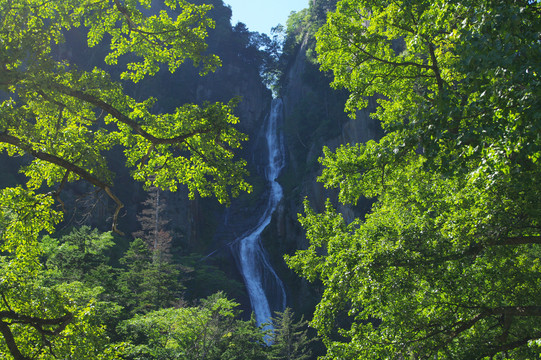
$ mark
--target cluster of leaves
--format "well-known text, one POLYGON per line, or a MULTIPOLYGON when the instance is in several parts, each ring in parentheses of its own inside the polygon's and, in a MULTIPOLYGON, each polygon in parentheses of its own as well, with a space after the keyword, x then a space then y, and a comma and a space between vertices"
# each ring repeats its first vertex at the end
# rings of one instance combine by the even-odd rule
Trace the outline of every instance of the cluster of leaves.
POLYGON ((539 357, 541 288, 540 247, 541 242, 540 165, 541 144, 540 68, 541 47, 539 41, 541 14, 538 2, 504 1, 380 1, 342 0, 317 35, 317 49, 322 69, 334 72, 334 85, 351 91, 345 108, 353 115, 367 105, 367 96, 380 95, 378 110, 372 115, 380 121, 386 133, 382 140, 324 150, 322 181, 328 187, 339 189, 341 203, 354 204, 362 197, 377 198, 369 214, 348 224, 329 202, 326 211, 318 215, 306 203, 306 214, 300 218, 311 245, 288 259, 289 265, 309 280, 321 280, 325 289, 312 323, 323 336, 328 350, 327 358, 429 358, 478 359, 502 356, 513 358, 539 357))
POLYGON ((125 321, 121 326, 121 330, 133 344, 128 351, 128 358, 175 359, 236 359, 241 358, 252 359, 263 359, 264 342, 263 333, 255 324, 253 319, 247 322, 238 319, 238 314, 235 310, 237 304, 225 298, 222 294, 218 293, 202 301, 198 307, 171 308, 160 310, 125 321))
POLYGON ((143 16, 138 6, 149 8, 151 2, 116 2, 91 1, 42 3, 38 1, 1 2, 3 55, 0 65, 3 69, 0 84, 10 98, 1 104, 0 148, 12 155, 27 153, 37 159, 23 170, 29 178, 28 187, 39 190, 43 183, 50 186, 82 178, 103 189, 121 206, 119 200, 110 193, 112 174, 106 163, 106 152, 115 146, 123 146, 127 165, 132 171, 133 179, 175 191, 180 184, 187 185, 192 196, 197 192, 204 196, 214 195, 222 202, 228 202, 230 196, 251 188, 243 181, 245 161, 234 159, 233 149, 238 148, 247 138, 232 127, 238 120, 232 113, 233 104, 183 105, 171 113, 152 114, 153 98, 139 102, 125 95, 120 84, 113 82, 105 71, 97 68, 91 71, 78 71, 75 66, 64 61, 55 61, 52 56, 52 45, 63 41, 63 31, 84 25, 88 28, 88 44, 94 47, 107 33, 111 49, 105 61, 114 65, 120 56, 129 53, 132 57, 121 77, 137 81, 158 71, 160 63, 166 63, 172 72, 188 58, 197 64, 202 62, 204 73, 220 64, 216 56, 204 55, 206 31, 214 23, 204 15, 210 7, 173 2, 166 4, 179 13, 175 20, 163 10, 159 15, 143 16))
POLYGON ((253 316, 248 320, 241 320, 239 311, 235 309, 238 304, 224 297, 223 293, 217 293, 201 301, 200 306, 165 309, 138 316, 123 322, 119 328, 131 342, 126 352, 127 359, 217 359, 244 359, 248 360, 305 359, 310 356, 308 346, 310 342, 304 329, 306 322, 294 322, 290 308, 273 318, 274 328, 270 334, 258 327, 253 316))
MULTIPOLYGON (((15 359, 44 359, 65 358, 110 359, 121 357, 127 359, 299 359, 309 357, 311 340, 307 334, 307 321, 296 321, 290 308, 273 318, 274 329, 270 331, 256 325, 255 318, 242 320, 238 305, 220 292, 199 301, 197 306, 188 306, 181 298, 183 280, 179 265, 157 260, 143 240, 135 239, 116 266, 108 256, 115 244, 112 232, 102 233, 83 226, 59 238, 45 236, 39 241, 42 254, 40 258, 42 266, 32 273, 32 279, 23 271, 18 272, 20 283, 3 281, 1 288, 0 331, 3 336, 0 346, 1 352, 15 359)), ((15 273, 2 266, 2 276, 15 273)))
MULTIPOLYGON (((105 192, 116 205, 112 223, 115 232, 118 214, 124 203, 112 192, 113 172, 108 161, 112 149, 121 149, 126 156, 125 164, 135 180, 164 189, 175 190, 181 185, 187 185, 190 195, 215 196, 221 203, 228 203, 231 197, 252 189, 245 181, 245 161, 236 158, 234 152, 248 138, 233 127, 239 120, 232 112, 236 102, 180 106, 170 113, 155 113, 153 98, 140 101, 126 95, 122 84, 114 81, 108 73, 100 68, 84 71, 54 55, 53 49, 64 42, 64 37, 70 30, 84 28, 89 48, 106 43, 105 62, 111 66, 126 65, 121 71, 121 79, 135 82, 156 74, 163 64, 172 72, 188 60, 198 66, 202 75, 220 66, 219 57, 206 53, 207 31, 214 27, 214 21, 207 16, 212 6, 191 4, 184 1, 164 1, 162 11, 151 10, 151 1, 114 0, 110 1, 78 0, 74 1, 0 0, 0 150, 11 156, 25 156, 32 159, 20 170, 28 178, 27 185, 0 190, 0 231, 1 277, 0 327, 2 352, 16 359, 72 357, 77 358, 110 358, 117 349, 104 343, 105 329, 97 319, 116 307, 101 306, 97 298, 114 280, 132 290, 136 283, 129 275, 113 277, 98 254, 110 245, 107 239, 97 235, 79 234, 61 244, 50 240, 47 255, 37 241, 42 233, 52 232, 62 218, 62 212, 54 209, 55 202, 64 205, 59 195, 66 183, 82 179, 105 192), (38 259, 46 256, 45 269, 38 259)), ((163 293, 175 288, 165 278, 163 284, 151 291, 141 291, 149 299, 136 303, 158 306, 171 301, 163 293)), ((150 262, 138 268, 130 259, 130 274, 139 274, 146 278, 168 276, 174 273, 150 262)), ((142 255, 134 250, 132 256, 142 255)), ((144 280, 136 285, 146 286, 144 280)))
POLYGON ((0 343, 1 354, 9 354, 15 359, 43 358, 42 354, 46 353, 50 354, 71 353, 76 357, 95 359, 106 358, 114 352, 114 346, 109 347, 105 340, 104 329, 92 320, 101 310, 93 301, 95 294, 90 289, 82 288, 80 283, 75 282, 50 285, 49 274, 45 273, 37 260, 41 252, 36 245, 39 232, 43 230, 51 230, 60 215, 50 209, 51 197, 33 194, 16 188, 2 190, 2 201, 0 231, 3 241, 3 253, 0 259, 0 332, 2 336, 0 343), (47 339, 58 338, 54 345, 47 339), (8 256, 14 252, 18 256, 8 256))

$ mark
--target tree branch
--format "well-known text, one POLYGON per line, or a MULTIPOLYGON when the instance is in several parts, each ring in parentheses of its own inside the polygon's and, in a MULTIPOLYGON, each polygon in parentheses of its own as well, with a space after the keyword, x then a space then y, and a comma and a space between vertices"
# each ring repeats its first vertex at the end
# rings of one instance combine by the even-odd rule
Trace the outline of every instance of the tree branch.
MULTIPOLYGON (((472 318, 468 320, 458 322, 450 326, 454 329, 447 332, 448 338, 443 345, 444 347, 465 331, 473 327, 476 323, 485 318, 496 315, 502 315, 506 318, 510 319, 515 316, 522 316, 541 317, 541 306, 505 306, 500 307, 484 309, 472 318)), ((524 339, 493 348, 493 354, 503 351, 509 350, 525 344, 524 339)), ((504 337, 509 330, 510 323, 504 325, 504 337)), ((529 340, 541 337, 541 335, 533 335, 535 336, 527 339, 529 340)))
POLYGON ((424 69, 430 70, 434 70, 435 69, 431 66, 418 63, 410 61, 398 62, 386 60, 382 58, 377 57, 355 43, 352 45, 368 57, 368 59, 377 61, 387 65, 391 65, 396 67, 403 66, 411 66, 424 69))
POLYGON ((113 218, 113 222, 112 227, 113 231, 123 235, 121 231, 118 230, 117 225, 118 215, 120 211, 124 206, 123 204, 112 192, 109 184, 99 179, 85 169, 55 155, 38 150, 33 149, 30 145, 26 144, 16 137, 3 132, 4 133, 0 133, 0 142, 11 144, 27 152, 36 158, 59 166, 79 176, 93 185, 103 189, 116 204, 115 216, 113 218))
POLYGON ((15 341, 13 334, 10 329, 8 324, 0 320, 0 332, 3 336, 9 351, 15 360, 31 360, 30 358, 23 355, 20 351, 15 341))
POLYGON ((182 142, 189 138, 199 134, 209 133, 216 129, 214 127, 210 126, 206 128, 194 130, 188 133, 169 138, 162 138, 156 137, 146 131, 135 121, 110 104, 95 96, 82 91, 76 90, 58 84, 54 87, 59 91, 65 94, 86 102, 95 106, 101 109, 117 119, 118 120, 131 128, 138 134, 155 145, 162 144, 177 144, 182 142))
POLYGON ((57 318, 51 318, 51 319, 35 317, 33 316, 23 315, 11 310, 0 311, 0 319, 7 319, 11 320, 16 323, 25 324, 33 324, 41 326, 54 325, 59 325, 63 329, 71 322, 73 318, 73 314, 69 313, 69 312, 62 316, 57 318))
POLYGON ((441 78, 441 74, 439 68, 435 52, 434 44, 430 43, 428 43, 429 54, 430 54, 432 64, 431 68, 433 71, 435 75, 438 88, 440 92, 440 94, 443 90, 443 79, 441 78))
POLYGON ((57 318, 53 318, 49 319, 19 314, 11 310, 0 311, 0 332, 3 336, 7 346, 11 354, 15 360, 31 360, 31 358, 24 356, 19 349, 9 325, 14 323, 30 325, 43 335, 48 335, 55 336, 61 333, 73 319, 73 314, 69 312, 62 316, 57 318), (57 324, 57 328, 53 330, 47 330, 43 329, 43 326, 53 326, 57 324), (7 319, 11 320, 10 324, 2 319, 7 319))
POLYGON ((501 241, 494 241, 487 243, 487 246, 509 246, 516 245, 537 244, 541 244, 541 236, 517 236, 513 237, 509 237, 505 238, 501 241))
POLYGON ((66 171, 57 190, 53 192, 53 194, 61 205, 62 211, 65 211, 65 205, 61 198, 60 199, 60 194, 69 177, 70 171, 71 170, 66 170, 66 171))
POLYGON ((539 339, 541 338, 541 331, 528 337, 524 338, 505 344, 498 346, 494 346, 478 357, 478 359, 484 359, 488 357, 492 358, 495 355, 502 352, 508 351, 527 344, 529 341, 539 339))
POLYGON ((38 159, 57 165, 78 175, 92 184, 101 188, 109 187, 110 185, 92 175, 89 171, 55 155, 38 150, 33 149, 30 144, 26 144, 18 138, 4 132, 0 134, 0 142, 11 144, 25 151, 38 159))
POLYGON ((459 260, 465 257, 472 256, 476 256, 481 253, 484 249, 495 246, 515 246, 533 244, 541 244, 541 236, 518 236, 514 237, 506 237, 483 243, 473 243, 466 249, 464 251, 444 256, 435 256, 435 254, 423 254, 423 260, 410 261, 406 259, 398 260, 393 260, 392 257, 386 256, 384 261, 374 262, 372 266, 379 267, 401 267, 408 268, 423 267, 449 261, 459 260))
POLYGON ((541 306, 505 306, 486 310, 489 315, 494 315, 517 316, 526 316, 541 317, 541 306))

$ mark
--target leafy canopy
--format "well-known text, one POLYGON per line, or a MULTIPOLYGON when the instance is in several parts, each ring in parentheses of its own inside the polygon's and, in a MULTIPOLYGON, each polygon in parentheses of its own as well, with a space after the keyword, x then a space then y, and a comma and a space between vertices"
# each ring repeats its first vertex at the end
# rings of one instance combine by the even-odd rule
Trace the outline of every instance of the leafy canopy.
POLYGON ((369 214, 348 224, 329 202, 324 213, 318 214, 306 203, 306 214, 299 217, 310 241, 310 247, 287 259, 290 266, 310 280, 322 280, 324 292, 312 323, 322 335, 328 349, 327 358, 441 358, 465 359, 502 357, 531 359, 540 355, 541 277, 539 256, 541 249, 540 166, 541 143, 540 58, 541 11, 539 2, 511 1, 380 1, 342 0, 317 35, 317 49, 322 69, 334 72, 334 87, 345 87, 351 92, 345 108, 352 114, 366 106, 366 96, 377 96, 379 107, 373 116, 380 121, 386 133, 382 139, 361 144, 346 144, 334 150, 324 149, 322 181, 328 187, 339 189, 339 201, 352 205, 364 198, 376 198, 369 214))
POLYGON ((228 299, 220 292, 202 300, 200 305, 196 307, 170 308, 151 312, 145 315, 139 315, 122 323, 119 327, 129 340, 126 352, 127 359, 139 359, 143 358, 160 359, 266 359, 265 353, 264 332, 256 326, 254 317, 248 321, 238 320, 240 312, 236 308, 238 304, 228 299))
POLYGON ((195 5, 182 1, 164 0, 161 11, 154 11, 149 0, 57 0, 0 0, 0 150, 11 156, 27 155, 31 160, 20 171, 28 177, 27 185, 0 190, 0 251, 1 255, 0 351, 17 359, 43 359, 72 356, 86 359, 114 356, 103 348, 103 330, 92 315, 97 311, 93 303, 95 296, 74 284, 50 287, 43 279, 38 259, 41 250, 36 239, 42 231, 52 232, 62 217, 62 212, 54 207, 55 203, 63 206, 60 194, 65 183, 84 180, 106 193, 116 206, 112 219, 113 230, 119 232, 115 224, 123 202, 113 192, 114 175, 107 160, 113 148, 122 150, 133 179, 163 189, 176 190, 181 185, 187 186, 190 195, 215 196, 221 203, 229 203, 230 197, 252 189, 245 181, 245 161, 235 158, 234 152, 247 138, 232 126, 239 121, 231 111, 236 102, 199 105, 185 104, 170 113, 157 113, 153 107, 155 98, 137 100, 127 95, 121 83, 114 81, 106 71, 97 67, 86 72, 61 57, 57 50, 69 30, 84 27, 89 47, 107 49, 104 62, 122 69, 121 79, 136 82, 156 74, 163 65, 173 72, 186 61, 192 61, 205 74, 221 64, 216 56, 205 53, 207 32, 215 23, 206 15, 211 6, 195 5), (71 299, 74 294, 82 294, 75 300, 71 299))
POLYGON ((182 2, 165 2, 170 7, 181 11, 175 20, 164 9, 158 15, 144 16, 140 8, 151 8, 148 1, 105 2, 101 1, 49 2, 24 1, 1 1, 2 27, 2 51, 0 84, 11 97, 2 103, 0 115, 0 148, 11 154, 29 153, 36 159, 22 171, 30 178, 27 186, 36 190, 44 183, 49 186, 82 178, 109 192, 113 176, 107 164, 105 152, 116 146, 121 146, 126 156, 126 165, 131 168, 133 179, 175 191, 181 183, 187 185, 192 196, 197 192, 204 196, 214 195, 222 202, 227 202, 230 195, 251 188, 242 180, 244 161, 235 159, 232 150, 247 138, 232 127, 238 120, 232 113, 230 106, 218 103, 205 106, 183 105, 170 114, 153 114, 152 109, 155 99, 137 101, 125 94, 120 84, 113 82, 107 72, 98 68, 91 71, 81 71, 66 61, 57 61, 52 51, 53 45, 63 41, 63 32, 83 25, 88 28, 88 45, 95 46, 108 34, 110 50, 105 60, 114 65, 122 54, 130 54, 126 68, 120 77, 137 81, 148 75, 155 75, 163 62, 172 72, 187 59, 202 65, 203 73, 213 69, 220 63, 216 56, 204 55, 206 29, 213 26, 213 21, 205 16, 210 6, 197 6, 182 2))

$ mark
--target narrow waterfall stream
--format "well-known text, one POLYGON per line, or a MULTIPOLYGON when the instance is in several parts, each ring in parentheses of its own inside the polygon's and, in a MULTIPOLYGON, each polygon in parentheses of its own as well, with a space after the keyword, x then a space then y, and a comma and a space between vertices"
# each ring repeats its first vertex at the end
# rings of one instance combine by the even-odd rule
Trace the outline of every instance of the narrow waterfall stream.
POLYGON ((282 117, 282 100, 274 99, 271 106, 271 111, 267 119, 265 131, 268 153, 268 163, 266 167, 265 175, 270 187, 267 203, 264 213, 253 228, 235 241, 237 254, 241 273, 242 273, 256 319, 258 325, 269 322, 273 311, 284 311, 286 304, 286 297, 284 285, 270 263, 261 242, 261 234, 271 221, 271 217, 283 195, 282 187, 276 180, 284 165, 284 151, 282 137, 278 130, 278 123, 282 117))

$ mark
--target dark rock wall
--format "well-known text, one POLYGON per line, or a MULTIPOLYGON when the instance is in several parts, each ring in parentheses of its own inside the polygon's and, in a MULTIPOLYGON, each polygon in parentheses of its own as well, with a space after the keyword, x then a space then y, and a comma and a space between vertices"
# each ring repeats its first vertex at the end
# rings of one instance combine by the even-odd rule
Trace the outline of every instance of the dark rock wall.
MULTIPOLYGON (((242 99, 234 112, 239 118, 238 129, 248 135, 250 139, 238 152, 238 156, 247 159, 249 171, 253 174, 252 183, 257 183, 261 151, 258 151, 258 136, 261 130, 272 99, 271 92, 263 85, 259 71, 257 51, 250 48, 249 33, 236 31, 230 24, 231 10, 220 0, 212 0, 214 7, 209 14, 216 21, 216 28, 209 31, 208 52, 218 54, 223 64, 216 71, 203 77, 199 76, 199 71, 189 63, 184 64, 173 75, 165 69, 152 78, 147 78, 137 84, 122 82, 127 92, 136 99, 142 100, 151 96, 156 98, 155 112, 169 112, 185 103, 228 102, 235 97, 242 99)), ((167 203, 167 216, 170 220, 168 228, 173 235, 174 252, 185 255, 194 252, 205 254, 217 248, 215 233, 228 210, 214 199, 188 199, 187 190, 181 187, 176 193, 163 192, 163 198, 167 203)), ((85 184, 74 184, 64 192, 69 211, 66 217, 64 226, 78 226, 85 224, 105 230, 110 230, 112 212, 115 206, 107 197, 93 192, 93 188, 85 184)), ((114 190, 125 205, 119 220, 119 228, 128 235, 139 229, 136 216, 142 209, 142 205, 147 195, 141 185, 133 181, 124 166, 124 155, 118 150, 109 155, 111 169, 118 170, 114 183, 114 190)), ((85 29, 76 29, 66 34, 66 43, 59 45, 54 57, 67 60, 84 70, 99 66, 108 70, 113 78, 118 78, 121 67, 109 67, 103 63, 107 43, 90 49, 86 46, 85 29)), ((152 13, 161 10, 164 5, 159 1, 153 1, 152 13)), ((192 0, 196 3, 208 3, 209 1, 192 0)))
POLYGON ((309 284, 288 269, 283 260, 283 254, 293 254, 296 249, 305 249, 308 245, 305 233, 298 221, 298 214, 303 214, 303 201, 307 197, 311 207, 318 211, 323 211, 326 199, 329 197, 348 222, 355 216, 367 211, 371 204, 369 200, 361 201, 356 207, 344 206, 337 203, 337 191, 325 189, 316 179, 321 173, 321 166, 317 159, 323 155, 322 150, 324 146, 334 149, 341 144, 364 142, 381 136, 382 131, 378 123, 368 115, 376 109, 377 103, 375 98, 369 99, 369 107, 358 112, 353 120, 344 111, 344 106, 347 96, 346 92, 331 89, 329 85, 331 79, 329 74, 322 73, 307 52, 311 45, 306 35, 288 65, 283 88, 281 90, 284 103, 285 120, 284 129, 287 152, 287 164, 280 179, 284 189, 284 198, 277 211, 271 227, 267 230, 264 242, 282 278, 286 282, 289 294, 289 304, 299 313, 311 314, 319 296, 318 284, 309 284))

